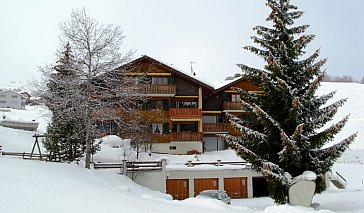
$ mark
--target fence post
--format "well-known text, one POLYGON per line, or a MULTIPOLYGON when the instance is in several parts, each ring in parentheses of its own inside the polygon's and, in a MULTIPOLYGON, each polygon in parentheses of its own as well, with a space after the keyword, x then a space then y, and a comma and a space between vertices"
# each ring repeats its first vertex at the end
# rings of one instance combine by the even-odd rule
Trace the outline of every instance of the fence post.
POLYGON ((166 159, 162 159, 161 161, 162 165, 162 172, 165 173, 166 173, 166 166, 167 162, 166 164, 166 159))
POLYGON ((122 173, 121 171, 122 175, 126 176, 127 174, 127 163, 126 165, 127 160, 122 160, 123 165, 122 166, 122 173))

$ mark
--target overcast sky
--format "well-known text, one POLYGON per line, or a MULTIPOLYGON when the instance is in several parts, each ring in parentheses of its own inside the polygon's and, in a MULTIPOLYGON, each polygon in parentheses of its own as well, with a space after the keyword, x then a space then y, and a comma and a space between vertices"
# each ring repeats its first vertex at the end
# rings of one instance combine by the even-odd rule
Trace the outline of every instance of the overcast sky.
MULTIPOLYGON (((135 58, 146 54, 188 72, 190 71, 190 62, 194 62, 193 67, 198 77, 212 83, 241 71, 236 66, 237 62, 256 67, 262 67, 262 60, 241 48, 252 43, 250 37, 255 34, 252 28, 257 25, 270 26, 265 20, 269 12, 264 0, 129 0, 61 0, 57 1, 45 0, 1 0, 0 13, 0 87, 23 85, 28 81, 39 77, 38 67, 55 62, 55 51, 60 48, 58 39, 59 31, 58 24, 69 19, 72 9, 85 7, 89 15, 96 19, 101 23, 119 25, 124 30, 126 37, 123 48, 125 51, 131 48, 136 50, 135 58)), ((364 14, 362 10, 364 6, 364 0, 291 0, 306 14, 296 23, 312 25, 306 33, 312 33, 316 35, 316 39, 309 45, 307 52, 311 53, 314 49, 321 48, 321 58, 329 58, 325 68, 329 74, 338 76, 349 75, 359 80, 364 76, 363 60, 364 52, 364 14)))

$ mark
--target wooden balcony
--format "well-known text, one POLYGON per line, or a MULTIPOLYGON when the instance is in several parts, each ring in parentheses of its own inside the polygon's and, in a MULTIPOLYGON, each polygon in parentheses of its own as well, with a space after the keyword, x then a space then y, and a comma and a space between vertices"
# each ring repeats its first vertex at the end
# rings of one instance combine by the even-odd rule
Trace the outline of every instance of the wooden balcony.
POLYGON ((230 123, 204 123, 203 126, 203 132, 206 133, 216 133, 227 132, 231 131, 232 127, 231 127, 230 123))
POLYGON ((139 92, 149 95, 157 95, 170 96, 174 96, 176 93, 176 86, 174 85, 140 85, 140 87, 141 91, 139 92))
POLYGON ((202 141, 203 136, 201 132, 173 132, 171 133, 170 134, 170 140, 176 142, 180 142, 197 141, 202 141))
POLYGON ((202 109, 192 108, 170 108, 170 117, 173 118, 201 118, 202 116, 202 109))
POLYGON ((153 134, 152 137, 153 141, 155 141, 157 143, 169 143, 171 141, 170 136, 170 134, 153 134))
POLYGON ((241 102, 239 101, 224 101, 223 104, 223 110, 243 110, 243 107, 241 102))

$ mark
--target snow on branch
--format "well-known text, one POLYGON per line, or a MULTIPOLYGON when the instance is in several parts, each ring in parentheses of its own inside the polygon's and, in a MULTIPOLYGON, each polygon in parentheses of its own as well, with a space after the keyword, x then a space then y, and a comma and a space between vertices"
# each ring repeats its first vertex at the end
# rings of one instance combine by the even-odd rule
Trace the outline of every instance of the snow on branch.
POLYGON ((263 57, 267 57, 269 53, 269 51, 263 50, 260 49, 252 46, 247 46, 243 48, 259 56, 263 57))
POLYGON ((331 120, 331 119, 336 113, 339 107, 343 106, 343 105, 347 100, 347 98, 345 98, 337 101, 330 105, 320 109, 315 112, 315 113, 317 116, 318 120, 324 119, 324 120, 328 119, 331 120))
POLYGON ((279 123, 273 119, 270 115, 265 112, 265 111, 255 104, 252 106, 254 107, 253 111, 257 116, 257 117, 260 121, 261 119, 266 122, 263 123, 268 124, 270 124, 277 128, 280 132, 284 132, 279 123))
POLYGON ((265 134, 261 133, 258 131, 253 130, 247 127, 245 121, 229 113, 230 114, 227 114, 229 121, 233 126, 241 135, 244 139, 249 139, 247 140, 253 142, 253 139, 258 139, 262 142, 267 142, 267 137, 265 134))
POLYGON ((267 77, 267 75, 265 71, 258 69, 254 68, 241 64, 237 64, 237 65, 241 70, 242 68, 243 73, 246 73, 249 77, 249 75, 254 76, 259 76, 263 75, 267 77))
POLYGON ((288 174, 282 169, 277 165, 271 162, 262 162, 262 166, 261 171, 264 176, 267 176, 280 182, 282 185, 289 186, 291 181, 289 177, 291 177, 292 176, 288 174))
POLYGON ((281 89, 289 94, 291 95, 289 96, 293 96, 294 95, 292 89, 291 91, 291 87, 287 84, 287 82, 282 79, 278 77, 277 76, 277 81, 279 84, 279 86, 281 89))
POLYGON ((247 97, 251 100, 253 100, 257 101, 258 99, 261 95, 253 92, 247 91, 243 89, 236 87, 232 87, 231 89, 235 90, 237 92, 243 97, 247 97))
POLYGON ((329 93, 316 98, 316 99, 313 100, 314 104, 318 104, 320 106, 326 104, 326 103, 328 100, 333 98, 333 97, 336 93, 336 91, 333 91, 329 93))
POLYGON ((341 120, 337 123, 332 125, 328 128, 321 132, 313 135, 308 136, 308 141, 310 141, 311 148, 313 149, 322 147, 323 145, 332 140, 337 133, 340 132, 347 122, 349 118, 349 114, 348 116, 346 116, 341 120))
POLYGON ((324 149, 317 150, 313 150, 312 149, 311 154, 316 157, 321 161, 332 161, 332 160, 337 158, 340 157, 341 153, 345 151, 348 147, 354 140, 357 136, 358 133, 355 133, 343 140, 341 142, 324 149))

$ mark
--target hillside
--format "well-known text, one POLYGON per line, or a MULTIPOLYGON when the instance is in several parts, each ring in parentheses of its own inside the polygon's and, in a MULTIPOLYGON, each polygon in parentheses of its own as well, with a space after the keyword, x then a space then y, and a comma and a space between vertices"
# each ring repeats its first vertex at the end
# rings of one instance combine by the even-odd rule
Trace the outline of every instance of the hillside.
MULTIPOLYGON (((258 212, 270 213, 277 212, 287 213, 292 212, 316 212, 320 213, 329 212, 364 212, 364 204, 361 200, 364 196, 364 138, 362 132, 364 125, 364 114, 363 110, 364 84, 340 83, 323 83, 319 91, 321 94, 337 90, 336 100, 342 98, 348 98, 347 102, 336 115, 335 121, 340 119, 347 114, 351 115, 346 128, 338 135, 337 141, 359 130, 359 135, 357 139, 337 162, 333 167, 333 171, 339 171, 347 180, 347 188, 341 191, 333 186, 325 192, 314 197, 314 203, 319 203, 319 211, 309 208, 293 207, 285 205, 275 206, 270 198, 234 199, 231 206, 226 205, 217 201, 191 198, 183 201, 171 201, 170 196, 141 187, 130 180, 118 174, 113 170, 90 170, 84 169, 82 160, 80 165, 75 164, 43 162, 26 160, 16 157, 0 156, 0 204, 1 212, 141 212, 258 212)), ((39 107, 31 107, 24 111, 14 110, 5 114, 8 119, 37 120, 40 124, 37 132, 31 132, 0 127, 0 144, 4 151, 30 152, 34 141, 33 134, 45 132, 47 119, 41 115, 46 111, 39 107)), ((118 149, 110 149, 105 145, 103 150, 94 157, 101 159, 105 159, 118 161, 118 149)), ((199 155, 200 159, 210 159, 215 158, 221 154, 224 158, 235 158, 230 150, 199 155)), ((170 161, 185 161, 191 157, 188 156, 168 156, 170 161)), ((152 155, 152 159, 160 157, 159 155, 152 155)))

